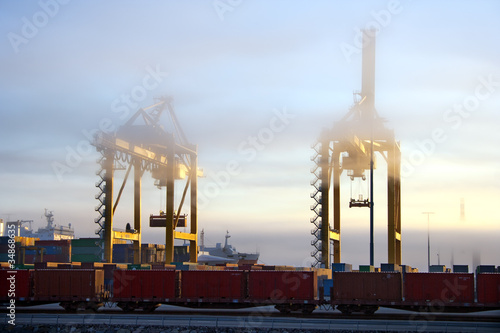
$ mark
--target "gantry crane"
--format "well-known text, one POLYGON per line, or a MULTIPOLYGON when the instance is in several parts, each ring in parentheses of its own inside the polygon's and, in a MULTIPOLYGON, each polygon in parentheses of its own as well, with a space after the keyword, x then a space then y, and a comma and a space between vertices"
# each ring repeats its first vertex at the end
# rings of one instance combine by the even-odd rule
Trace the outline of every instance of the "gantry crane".
POLYGON ((140 109, 122 126, 114 133, 110 134, 103 132, 96 133, 93 144, 102 155, 100 160, 101 170, 97 172, 101 180, 95 184, 101 190, 96 196, 100 203, 96 209, 101 215, 94 221, 100 226, 97 232, 104 241, 104 261, 112 263, 113 244, 115 239, 132 240, 134 245, 134 263, 139 264, 141 260, 141 181, 144 171, 150 171, 158 187, 166 186, 166 211, 164 215, 166 240, 166 264, 172 263, 174 256, 174 239, 184 239, 190 241, 190 262, 197 262, 197 179, 202 173, 197 164, 197 146, 188 142, 179 124, 172 105, 172 99, 168 97, 161 97, 154 105, 140 109), (134 168, 134 228, 129 227, 124 231, 113 230, 113 217, 132 167, 134 168), (176 231, 188 188, 190 188, 190 233, 176 231), (115 201, 113 195, 115 170, 124 169, 119 163, 129 164, 126 174, 115 201), (175 180, 186 179, 186 183, 182 199, 178 208, 174 207, 174 192, 175 180), (166 109, 174 125, 174 133, 166 132, 159 122, 160 117, 166 109), (137 124, 142 120, 143 124, 137 124))
POLYGON ((384 125, 384 121, 378 114, 375 108, 375 38, 376 32, 372 30, 363 30, 362 66, 362 91, 354 94, 354 104, 343 118, 334 124, 333 128, 323 130, 318 141, 313 147, 315 153, 312 158, 316 166, 311 170, 315 177, 311 184, 315 189, 311 196, 316 202, 311 207, 315 214, 311 221, 314 225, 312 232, 314 238, 311 243, 315 249, 311 255, 317 260, 312 266, 330 267, 330 247, 333 242, 333 260, 336 264, 341 262, 341 233, 340 194, 340 177, 345 169, 351 180, 358 179, 366 180, 365 170, 370 170, 370 194, 368 199, 350 197, 349 207, 368 207, 370 211, 370 264, 373 265, 373 214, 374 210, 373 191, 373 171, 376 167, 375 156, 376 151, 387 161, 388 175, 387 185, 388 199, 388 263, 401 264, 401 212, 400 173, 401 157, 400 144, 395 139, 393 130, 387 129, 384 125), (330 205, 332 201, 333 229, 330 223, 330 205))

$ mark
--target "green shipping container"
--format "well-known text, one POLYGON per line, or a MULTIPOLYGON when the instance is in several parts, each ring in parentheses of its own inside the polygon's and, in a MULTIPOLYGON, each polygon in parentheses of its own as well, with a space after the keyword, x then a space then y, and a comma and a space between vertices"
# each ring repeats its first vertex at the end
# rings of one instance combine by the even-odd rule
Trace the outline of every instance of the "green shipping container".
POLYGON ((96 255, 91 255, 79 254, 77 255, 72 255, 71 257, 71 261, 74 262, 101 262, 101 257, 96 255))
POLYGON ((14 269, 25 269, 29 270, 30 269, 34 269, 34 264, 24 264, 26 265, 19 264, 15 264, 14 267, 14 269))
POLYGON ((128 264, 127 267, 128 270, 149 270, 151 269, 151 265, 147 264, 128 264))
POLYGON ((374 266, 370 265, 360 265, 359 267, 359 271, 362 272, 375 272, 375 270, 374 266))
POLYGON ((102 252, 104 252, 98 247, 75 247, 73 248, 72 249, 72 255, 98 255, 102 252))
POLYGON ((101 239, 99 238, 82 238, 78 239, 75 239, 71 240, 71 246, 74 247, 98 247, 98 245, 101 241, 101 239))

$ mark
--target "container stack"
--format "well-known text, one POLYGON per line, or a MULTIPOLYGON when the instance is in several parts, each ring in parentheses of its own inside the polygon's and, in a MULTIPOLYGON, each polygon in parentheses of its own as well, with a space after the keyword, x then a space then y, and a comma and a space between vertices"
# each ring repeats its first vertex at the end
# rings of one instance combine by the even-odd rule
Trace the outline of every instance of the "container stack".
POLYGON ((71 246, 72 250, 71 259, 72 262, 100 262, 101 260, 102 249, 100 247, 100 243, 102 242, 100 238, 82 238, 78 239, 73 239, 71 242, 71 246))
POLYGON ((9 248, 9 244, 8 243, 9 237, 0 237, 0 262, 7 262, 12 258, 9 258, 9 254, 8 252, 9 248))
POLYGON ((131 244, 114 244, 113 247, 113 261, 119 263, 131 263, 131 265, 134 261, 133 254, 133 245, 131 244))
POLYGON ((446 266, 444 265, 431 265, 429 271, 429 272, 436 273, 442 273, 446 272, 446 266))
POLYGON ((496 269, 494 265, 479 265, 478 267, 477 265, 476 272, 477 274, 486 273, 495 273, 496 271, 496 269))
MULTIPOLYGON (((71 260, 71 240, 37 240, 33 243, 35 247, 44 248, 43 261, 44 262, 69 263, 71 260)), ((32 264, 36 262, 40 262, 43 258, 40 258, 37 250, 25 250, 25 264, 32 264)))

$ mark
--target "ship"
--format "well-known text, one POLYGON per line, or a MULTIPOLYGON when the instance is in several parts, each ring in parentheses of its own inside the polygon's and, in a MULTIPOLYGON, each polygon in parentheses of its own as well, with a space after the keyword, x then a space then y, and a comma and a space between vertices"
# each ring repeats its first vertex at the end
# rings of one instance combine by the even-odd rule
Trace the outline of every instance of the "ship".
POLYGON ((202 230, 201 235, 201 250, 198 257, 198 262, 213 262, 220 261, 220 263, 232 263, 242 265, 250 265, 257 264, 260 254, 258 253, 247 253, 239 252, 228 241, 230 237, 229 231, 226 232, 224 246, 222 246, 222 243, 216 243, 216 247, 204 247, 204 230, 202 230))
POLYGON ((22 227, 19 222, 19 233, 21 237, 31 237, 38 238, 41 240, 57 240, 74 239, 75 237, 74 229, 72 227, 70 222, 68 226, 56 225, 54 222, 54 215, 52 211, 48 211, 45 208, 45 216, 47 224, 45 227, 39 228, 35 233, 31 227, 31 221, 19 221, 22 222, 30 222, 30 228, 22 227))

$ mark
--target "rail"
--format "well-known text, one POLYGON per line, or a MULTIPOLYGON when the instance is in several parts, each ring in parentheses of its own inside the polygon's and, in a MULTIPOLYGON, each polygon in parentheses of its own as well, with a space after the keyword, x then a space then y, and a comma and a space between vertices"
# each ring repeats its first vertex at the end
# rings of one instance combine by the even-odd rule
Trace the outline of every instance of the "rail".
MULTIPOLYGON (((394 332, 403 331, 476 332, 498 332, 500 328, 500 323, 468 322, 413 321, 409 320, 376 320, 314 319, 292 318, 269 318, 251 315, 239 317, 186 316, 135 315, 69 314, 16 314, 16 325, 23 324, 28 325, 45 324, 61 326, 72 325, 126 325, 159 326, 200 327, 233 328, 304 329, 326 329, 367 331, 382 330, 394 332)), ((8 325, 9 316, 5 317, 4 324, 8 325)))

